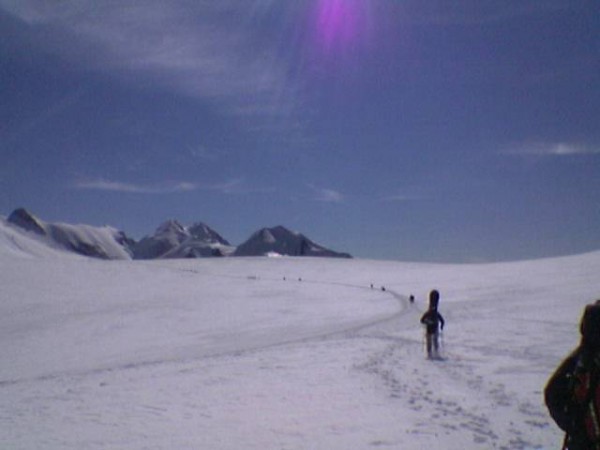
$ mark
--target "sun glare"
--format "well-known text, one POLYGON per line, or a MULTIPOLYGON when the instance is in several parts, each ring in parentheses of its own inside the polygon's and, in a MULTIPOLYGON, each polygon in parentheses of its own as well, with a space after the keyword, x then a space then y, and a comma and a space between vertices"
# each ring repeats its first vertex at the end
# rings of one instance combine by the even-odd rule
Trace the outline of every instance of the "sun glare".
POLYGON ((316 31, 318 43, 323 51, 328 52, 338 50, 343 50, 355 46, 366 32, 367 24, 367 15, 366 0, 318 0, 316 12, 316 31))

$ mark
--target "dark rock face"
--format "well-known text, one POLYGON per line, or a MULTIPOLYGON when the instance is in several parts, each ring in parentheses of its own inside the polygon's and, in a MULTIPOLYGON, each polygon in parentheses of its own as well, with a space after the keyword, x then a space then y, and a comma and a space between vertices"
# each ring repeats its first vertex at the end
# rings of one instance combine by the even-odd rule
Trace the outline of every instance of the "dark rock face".
POLYGON ((8 218, 8 222, 28 231, 30 231, 43 236, 48 234, 47 233, 44 227, 36 217, 29 213, 25 208, 19 208, 14 211, 11 214, 8 218))
POLYGON ((294 256, 333 257, 344 258, 352 258, 348 253, 340 253, 326 248, 315 243, 302 234, 291 231, 282 226, 270 228, 264 228, 256 232, 245 242, 236 249, 234 256, 262 256, 272 253, 283 255, 294 256))
POLYGON ((232 245, 218 233, 203 223, 197 223, 188 228, 189 234, 196 240, 208 243, 216 243, 228 246, 232 245))
MULTIPOLYGON (((185 227, 175 220, 170 220, 159 226, 154 235, 145 237, 133 247, 133 251, 135 259, 178 258, 192 258, 218 256, 222 256, 228 253, 229 243, 216 232, 203 223, 198 223, 190 227, 185 227)), ((229 253, 234 250, 230 249, 229 253)))

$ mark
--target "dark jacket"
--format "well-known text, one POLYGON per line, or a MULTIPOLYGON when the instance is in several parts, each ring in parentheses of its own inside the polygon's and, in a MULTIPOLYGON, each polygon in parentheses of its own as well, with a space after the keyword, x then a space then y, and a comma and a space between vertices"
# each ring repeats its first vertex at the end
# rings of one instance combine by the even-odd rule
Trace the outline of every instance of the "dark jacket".
POLYGON ((580 349, 577 349, 566 358, 560 365, 549 380, 544 391, 545 402, 551 416, 559 427, 564 431, 570 433, 572 426, 568 408, 570 401, 570 389, 572 377, 578 360, 580 349))
POLYGON ((438 332, 438 326, 443 330, 445 322, 441 314, 435 309, 429 309, 421 318, 420 322, 426 326, 426 330, 427 334, 433 334, 438 332))
POLYGON ((549 380, 544 391, 545 402, 551 416, 559 427, 566 433, 565 442, 568 450, 585 450, 596 448, 589 441, 583 423, 581 407, 573 401, 573 390, 575 373, 580 370, 585 371, 593 370, 594 360, 597 356, 581 345, 569 355, 559 366, 549 380))

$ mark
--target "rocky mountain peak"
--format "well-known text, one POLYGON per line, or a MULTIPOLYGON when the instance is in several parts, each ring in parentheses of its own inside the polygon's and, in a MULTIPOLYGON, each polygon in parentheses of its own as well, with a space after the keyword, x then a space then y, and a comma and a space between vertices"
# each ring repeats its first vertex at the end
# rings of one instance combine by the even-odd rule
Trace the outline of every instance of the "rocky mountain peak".
POLYGON ((14 211, 11 214, 8 218, 8 222, 28 231, 31 231, 37 234, 42 235, 46 235, 46 231, 43 225, 40 220, 23 208, 19 208, 14 211))

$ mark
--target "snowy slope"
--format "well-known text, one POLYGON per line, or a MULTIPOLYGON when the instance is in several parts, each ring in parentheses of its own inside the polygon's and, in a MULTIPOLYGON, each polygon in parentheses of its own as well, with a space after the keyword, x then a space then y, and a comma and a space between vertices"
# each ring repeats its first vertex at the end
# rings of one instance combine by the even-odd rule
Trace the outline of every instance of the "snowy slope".
POLYGON ((542 387, 558 362, 578 342, 577 325, 583 305, 600 296, 600 253, 537 261, 482 265, 437 265, 322 258, 236 258, 141 261, 103 261, 70 257, 34 258, 11 247, 10 238, 0 240, 0 397, 0 448, 21 449, 365 449, 557 449, 562 436, 549 418, 542 403, 542 387), (435 286, 442 294, 440 310, 448 322, 444 342, 445 361, 428 361, 423 357, 422 336, 418 322, 428 291, 435 286), (410 293, 417 297, 413 306, 407 300, 410 293))
POLYGON ((70 251, 81 255, 104 259, 131 259, 131 251, 130 247, 132 243, 125 234, 111 227, 96 227, 88 225, 75 225, 59 223, 47 223, 39 219, 24 209, 20 208, 12 212, 4 224, 17 228, 25 232, 38 241, 44 243, 52 248, 70 251))
POLYGON ((32 233, 24 231, 7 223, 6 219, 0 217, 0 262, 10 261, 12 257, 27 258, 42 258, 46 259, 65 258, 80 258, 79 256, 50 246, 44 239, 40 239, 32 233))

